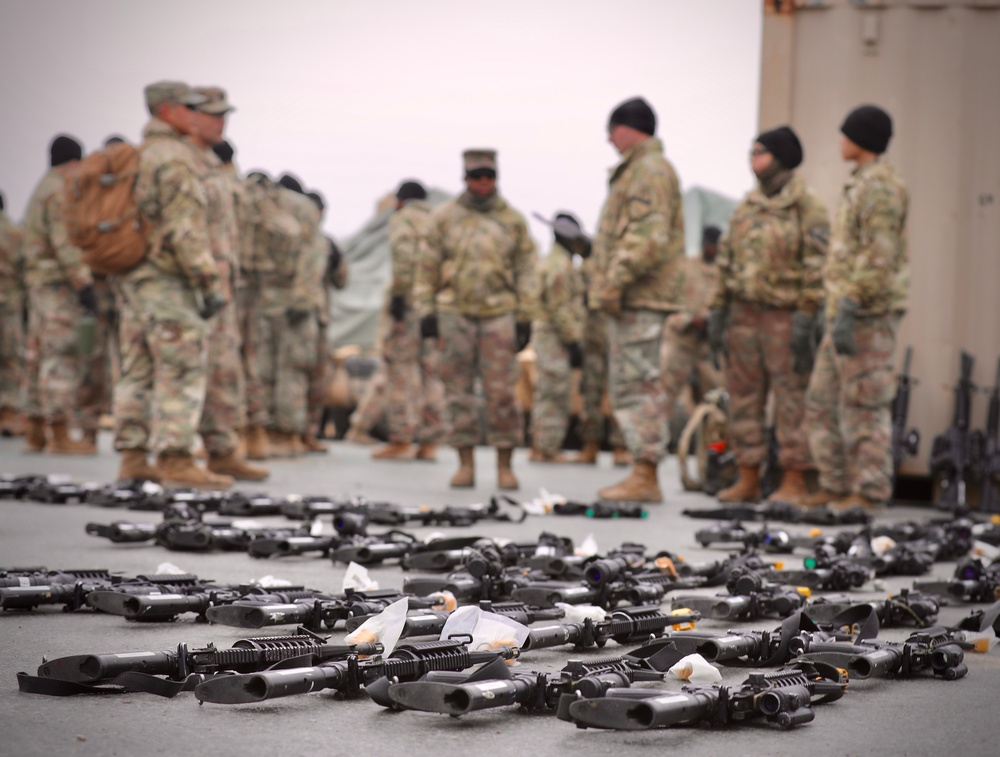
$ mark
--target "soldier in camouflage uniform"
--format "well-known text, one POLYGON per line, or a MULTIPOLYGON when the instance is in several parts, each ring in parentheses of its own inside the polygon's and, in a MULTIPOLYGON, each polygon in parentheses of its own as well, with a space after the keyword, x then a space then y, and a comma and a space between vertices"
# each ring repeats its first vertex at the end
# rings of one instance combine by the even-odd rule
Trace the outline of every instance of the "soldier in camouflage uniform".
POLYGON ((239 241, 233 184, 227 171, 211 146, 221 142, 227 114, 233 110, 227 100, 225 91, 217 87, 197 87, 194 91, 207 99, 203 104, 196 106, 191 142, 197 147, 207 201, 207 219, 212 255, 217 267, 220 295, 232 304, 211 320, 207 345, 208 379, 205 402, 198 428, 208 457, 207 467, 211 472, 230 476, 237 480, 264 480, 269 475, 266 469, 249 465, 240 450, 238 430, 246 427, 245 402, 245 378, 240 353, 240 335, 235 297, 239 272, 238 249, 239 241))
POLYGON ((495 150, 467 150, 464 154, 466 192, 435 210, 418 261, 414 297, 422 338, 441 338, 441 373, 450 415, 451 443, 459 451, 460 467, 451 480, 452 487, 472 487, 475 483, 473 449, 480 437, 474 390, 476 376, 481 378, 486 407, 487 443, 497 448, 497 482, 500 489, 516 489, 519 484, 510 466, 513 449, 522 439, 521 419, 514 392, 518 376, 516 354, 528 344, 537 295, 533 268, 536 252, 524 218, 501 197, 496 189, 497 167, 495 150))
POLYGON ((585 321, 584 284, 582 273, 574 268, 573 255, 576 250, 583 257, 590 257, 591 243, 584 237, 578 220, 568 213, 558 213, 553 223, 554 243, 548 255, 537 263, 539 303, 532 331, 532 343, 535 352, 537 376, 531 415, 532 431, 532 451, 530 460, 534 462, 567 462, 560 452, 569 421, 572 369, 583 366, 583 328, 585 321))
POLYGON ((158 478, 168 485, 216 489, 232 486, 233 478, 213 473, 195 465, 192 453, 205 399, 207 376, 207 346, 212 317, 228 304, 221 293, 217 266, 212 257, 208 226, 206 191, 200 180, 202 163, 197 148, 184 138, 194 127, 194 113, 188 107, 202 104, 206 99, 181 82, 161 82, 146 86, 145 98, 151 118, 145 128, 134 192, 139 210, 151 225, 149 248, 144 262, 115 279, 116 297, 120 305, 122 369, 114 394, 116 429, 115 448, 123 454, 118 478, 158 478), (148 467, 147 453, 157 454, 156 468, 148 467))
POLYGON ((909 270, 905 231, 909 193, 897 170, 882 157, 892 135, 892 120, 883 109, 867 104, 852 111, 842 124, 841 156, 857 165, 845 186, 834 221, 830 253, 823 272, 826 297, 826 327, 807 392, 805 423, 812 455, 818 468, 820 489, 807 502, 812 506, 826 504, 836 510, 858 507, 877 510, 892 495, 891 405, 894 394, 893 355, 899 324, 906 309, 909 284, 909 270))
POLYGON ((238 250, 239 270, 236 295, 237 315, 239 321, 241 352, 246 398, 246 457, 251 460, 263 460, 272 456, 267 431, 269 416, 264 387, 260 376, 259 361, 260 344, 261 252, 257 232, 261 203, 271 182, 262 172, 252 172, 244 179, 240 180, 233 159, 233 149, 218 145, 213 148, 226 165, 235 197, 239 244, 238 250))
MULTIPOLYGON (((596 465, 604 430, 605 411, 603 407, 608 385, 608 353, 607 318, 603 312, 587 307, 583 331, 583 361, 580 386, 581 400, 580 434, 583 448, 572 462, 596 465)), ((619 426, 612 413, 610 419, 609 441, 613 449, 613 461, 615 466, 626 466, 632 462, 619 426)), ((580 268, 586 292, 593 277, 593 257, 588 257, 580 268)))
POLYGON ((372 453, 372 459, 436 460, 436 446, 446 435, 444 388, 437 374, 437 351, 433 343, 425 343, 420 334, 419 322, 413 306, 413 290, 419 247, 426 235, 431 211, 425 188, 417 181, 404 181, 396 192, 396 209, 389 221, 389 239, 392 267, 389 301, 383 321, 382 353, 386 372, 386 417, 390 443, 372 453))
POLYGON ((43 447, 54 454, 95 454, 97 450, 93 442, 72 440, 69 435, 69 423, 77 408, 77 396, 88 356, 81 354, 78 329, 83 319, 96 317, 97 302, 90 270, 82 261, 82 251, 70 242, 62 208, 64 186, 82 155, 82 148, 76 140, 63 135, 54 139, 50 147, 51 168, 33 193, 26 212, 22 255, 29 310, 29 341, 36 352, 37 374, 30 369, 27 378, 29 383, 28 394, 37 396, 38 406, 30 408, 27 449, 35 452, 43 447))
POLYGON ((20 255, 23 233, 4 212, 3 197, 0 193, 0 434, 5 436, 18 435, 23 432, 20 409, 20 387, 25 338, 23 325, 23 275, 20 255))
POLYGON ((328 245, 320 232, 320 214, 314 203, 305 195, 300 182, 286 173, 270 191, 263 222, 268 224, 269 241, 263 242, 266 271, 261 280, 261 376, 268 404, 270 424, 268 431, 271 452, 274 457, 296 457, 302 452, 301 438, 307 432, 309 379, 318 362, 317 347, 319 336, 316 289, 323 286, 323 274, 328 258, 328 245))
POLYGON ((757 135, 751 153, 751 166, 758 179, 758 187, 750 192, 733 213, 719 255, 720 279, 712 305, 712 336, 717 347, 726 321, 727 374, 733 447, 739 469, 739 480, 717 495, 722 502, 758 501, 760 497, 760 470, 767 457, 765 406, 769 389, 774 392, 775 426, 780 451, 778 461, 783 473, 781 484, 769 497, 769 501, 800 505, 808 493, 804 475, 812 466, 803 425, 805 391, 812 365, 815 318, 823 300, 821 271, 828 247, 829 224, 826 206, 795 172, 803 157, 800 141, 791 128, 784 126, 757 135))
POLYGON ((595 274, 589 288, 589 306, 608 316, 611 405, 634 459, 632 474, 618 484, 600 489, 599 495, 608 500, 659 502, 663 500, 656 467, 666 454, 669 414, 663 389, 662 348, 666 317, 682 308, 684 263, 683 214, 679 181, 671 164, 664 158, 662 141, 655 137, 656 117, 651 107, 640 97, 622 103, 612 112, 608 126, 609 140, 623 158, 613 171, 593 248, 595 274))

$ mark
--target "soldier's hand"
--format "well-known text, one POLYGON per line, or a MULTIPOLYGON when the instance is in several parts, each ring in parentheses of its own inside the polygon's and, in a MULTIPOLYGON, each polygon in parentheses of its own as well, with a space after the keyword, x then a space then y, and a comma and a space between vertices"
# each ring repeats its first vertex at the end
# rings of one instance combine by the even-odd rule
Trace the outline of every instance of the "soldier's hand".
POLYGON ((389 308, 389 312, 394 321, 401 322, 404 320, 406 312, 406 305, 405 298, 401 295, 393 295, 390 301, 389 308))
POLYGON ((622 291, 616 287, 606 286, 598 292, 598 309, 608 315, 615 318, 620 318, 622 311, 622 291))
POLYGON ((90 314, 95 316, 98 314, 99 306, 95 290, 92 284, 89 284, 77 291, 77 298, 80 306, 90 314))
POLYGON ((805 375, 811 373, 815 355, 815 347, 813 340, 816 315, 803 312, 796 312, 793 316, 790 346, 793 357, 793 369, 796 374, 805 375))
POLYGON ((575 341, 565 345, 568 353, 569 364, 571 368, 582 368, 584 361, 584 354, 580 342, 575 341))
POLYGON ((216 292, 212 291, 204 295, 200 306, 198 310, 199 316, 204 320, 210 319, 228 305, 228 301, 223 296, 216 292))
POLYGON ((286 318, 289 325, 294 327, 299 325, 306 321, 312 314, 311 310, 297 307, 288 307, 285 312, 286 318))
POLYGON ((848 298, 840 298, 837 311, 831 327, 831 340, 838 355, 853 355, 857 352, 854 337, 855 318, 860 305, 848 298))
POLYGON ((422 339, 435 339, 439 338, 438 320, 436 315, 426 315, 420 319, 420 334, 422 339))
POLYGON ((711 352, 713 364, 717 370, 721 369, 720 356, 725 353, 725 342, 724 338, 726 326, 726 310, 722 308, 713 308, 709 314, 707 329, 708 342, 711 352))
POLYGON ((516 325, 516 347, 518 352, 519 352, 526 348, 531 338, 531 322, 518 322, 516 325))

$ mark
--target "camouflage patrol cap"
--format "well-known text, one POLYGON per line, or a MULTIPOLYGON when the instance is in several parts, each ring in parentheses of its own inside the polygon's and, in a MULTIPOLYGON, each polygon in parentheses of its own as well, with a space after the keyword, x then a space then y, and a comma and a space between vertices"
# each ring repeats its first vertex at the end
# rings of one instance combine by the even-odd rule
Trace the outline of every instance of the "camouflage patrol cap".
POLYGON ((146 86, 144 91, 147 107, 152 114, 161 105, 171 103, 196 106, 206 102, 206 97, 195 92, 186 83, 174 81, 160 81, 146 86))
POLYGON ((463 155, 464 169, 467 172, 483 168, 497 170, 497 150, 477 148, 464 151, 463 155))
POLYGON ((228 103, 226 90, 218 87, 195 87, 193 91, 205 97, 206 101, 195 108, 200 112, 212 115, 222 116, 236 109, 228 103))

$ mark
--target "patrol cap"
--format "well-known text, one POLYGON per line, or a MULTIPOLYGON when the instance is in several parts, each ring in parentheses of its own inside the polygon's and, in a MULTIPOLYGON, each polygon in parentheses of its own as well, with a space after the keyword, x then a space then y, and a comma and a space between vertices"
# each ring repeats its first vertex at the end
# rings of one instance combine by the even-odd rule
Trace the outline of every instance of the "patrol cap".
POLYGON ((211 115, 222 116, 236 109, 228 103, 226 90, 218 87, 195 87, 193 91, 205 98, 204 102, 195 108, 200 112, 211 115))
POLYGON ((463 154, 463 158, 464 168, 467 173, 479 169, 488 169, 497 170, 497 151, 492 149, 477 148, 465 150, 463 154))
POLYGON ((202 95, 195 92, 186 83, 174 81, 160 81, 146 86, 144 91, 147 107, 151 113, 155 113, 160 105, 171 103, 196 106, 206 102, 206 98, 202 95))

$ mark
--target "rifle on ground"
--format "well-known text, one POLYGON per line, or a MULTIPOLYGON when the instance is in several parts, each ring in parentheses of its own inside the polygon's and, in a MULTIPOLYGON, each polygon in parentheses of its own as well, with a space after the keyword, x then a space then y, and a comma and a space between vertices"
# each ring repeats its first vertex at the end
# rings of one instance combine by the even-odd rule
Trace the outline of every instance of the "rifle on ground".
POLYGON ((1000 361, 998 359, 996 381, 990 395, 985 433, 982 438, 982 450, 980 456, 980 478, 982 485, 979 506, 980 511, 990 513, 1000 513, 1000 361))
POLYGON ((892 486, 890 496, 890 505, 893 501, 899 470, 907 456, 916 456, 919 451, 920 435, 917 429, 906 430, 907 425, 910 391, 916 383, 910 376, 910 370, 913 348, 908 346, 905 352, 903 370, 897 377, 897 386, 892 405, 892 486))
POLYGON ((971 379, 976 358, 962 350, 960 357, 960 377, 954 388, 954 409, 951 426, 933 440, 930 462, 930 475, 939 480, 941 493, 937 506, 942 509, 956 511, 966 507, 966 479, 972 468, 975 452, 969 430, 972 396, 976 388, 971 379))
POLYGON ((678 630, 683 626, 691 627, 702 617, 700 612, 679 608, 670 614, 662 612, 659 605, 620 608, 614 611, 609 618, 599 621, 586 619, 581 623, 566 623, 530 628, 528 636, 522 645, 524 651, 572 644, 576 650, 595 647, 604 647, 611 639, 619 644, 635 643, 661 636, 669 627, 678 630))

